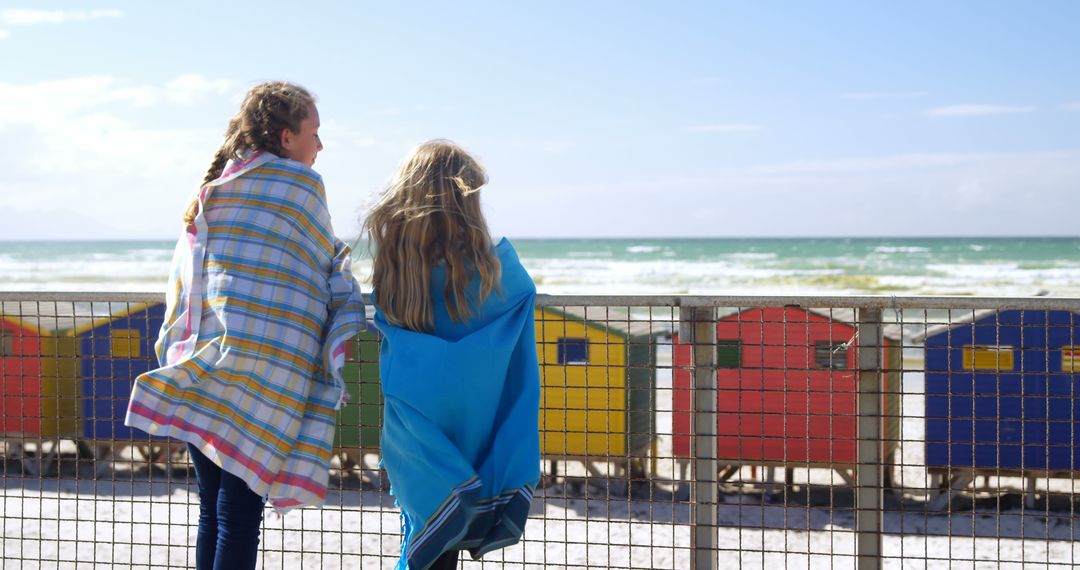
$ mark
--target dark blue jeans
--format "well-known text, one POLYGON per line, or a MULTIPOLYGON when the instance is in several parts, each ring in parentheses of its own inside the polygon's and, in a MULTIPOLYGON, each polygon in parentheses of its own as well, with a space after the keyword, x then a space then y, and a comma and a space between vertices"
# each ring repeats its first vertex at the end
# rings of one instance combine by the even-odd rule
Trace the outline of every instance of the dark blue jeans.
POLYGON ((196 569, 201 570, 243 570, 256 568, 260 530, 265 500, 253 492, 243 480, 221 469, 194 446, 189 443, 187 447, 197 477, 200 501, 200 511, 196 547, 196 569))

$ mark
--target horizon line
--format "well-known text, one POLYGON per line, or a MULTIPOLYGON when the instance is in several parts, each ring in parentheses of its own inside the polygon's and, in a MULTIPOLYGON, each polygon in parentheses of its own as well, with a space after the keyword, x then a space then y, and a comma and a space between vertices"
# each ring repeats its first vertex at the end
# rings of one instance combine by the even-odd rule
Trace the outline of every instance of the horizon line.
MULTIPOLYGON (((859 235, 752 235, 736 236, 730 235, 708 236, 695 236, 617 235, 593 236, 505 236, 511 240, 547 240, 551 241, 568 240, 742 240, 755 239, 778 240, 835 239, 1080 239, 1080 234, 1031 234, 997 235, 960 234, 956 235, 930 234, 920 235, 859 235)), ((40 238, 36 239, 16 238, 0 238, 0 243, 46 243, 141 242, 174 242, 177 238, 163 237, 146 237, 144 238, 40 238)), ((342 238, 345 242, 357 241, 357 236, 342 238)))

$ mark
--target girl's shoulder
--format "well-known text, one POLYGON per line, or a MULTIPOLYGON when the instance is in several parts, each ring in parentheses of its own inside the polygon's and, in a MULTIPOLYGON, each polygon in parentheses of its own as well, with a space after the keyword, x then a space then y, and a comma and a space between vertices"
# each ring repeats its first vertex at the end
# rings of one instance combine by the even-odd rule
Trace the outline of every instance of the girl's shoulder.
POLYGON ((521 262, 513 245, 507 237, 502 237, 494 246, 495 253, 500 262, 501 267, 502 283, 505 288, 518 289, 526 293, 531 292, 535 293, 535 286, 531 277, 521 262))
POLYGON ((320 174, 308 165, 288 158, 276 157, 276 156, 262 165, 262 167, 282 174, 287 178, 294 181, 306 181, 314 185, 321 187, 323 184, 323 180, 320 174))
POLYGON ((496 254, 499 255, 505 252, 516 253, 513 245, 507 237, 503 236, 496 239, 492 238, 491 242, 493 245, 492 247, 496 254))
POLYGON ((503 265, 505 265, 509 262, 520 265, 520 263, 516 249, 507 237, 502 237, 495 241, 493 239, 493 251, 503 265))
POLYGON ((289 159, 280 157, 267 151, 260 151, 246 154, 238 159, 230 160, 226 165, 221 176, 205 186, 221 186, 238 179, 249 180, 254 176, 265 182, 273 183, 278 182, 285 183, 293 186, 308 187, 315 190, 320 194, 324 194, 324 189, 322 177, 308 165, 289 159))
POLYGON ((326 198, 324 182, 320 174, 306 164, 289 159, 275 156, 272 160, 267 161, 251 172, 251 174, 258 177, 261 183, 266 183, 279 186, 282 192, 285 192, 299 200, 312 200, 325 204, 326 198))

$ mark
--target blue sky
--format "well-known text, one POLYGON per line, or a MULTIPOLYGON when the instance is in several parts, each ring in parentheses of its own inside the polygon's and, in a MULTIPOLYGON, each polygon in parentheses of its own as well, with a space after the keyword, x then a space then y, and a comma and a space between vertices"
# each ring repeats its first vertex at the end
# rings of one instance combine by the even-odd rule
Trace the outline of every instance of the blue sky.
POLYGON ((315 165, 325 178, 337 233, 355 236, 358 217, 410 147, 428 138, 449 137, 474 152, 487 165, 492 182, 483 195, 493 233, 515 237, 669 236, 1076 235, 1080 195, 1080 2, 655 2, 546 0, 541 2, 425 2, 257 3, 37 2, 0 4, 0 160, 4 213, 0 239, 172 239, 179 215, 200 180, 243 91, 258 81, 281 78, 301 83, 318 95, 326 148, 315 165))

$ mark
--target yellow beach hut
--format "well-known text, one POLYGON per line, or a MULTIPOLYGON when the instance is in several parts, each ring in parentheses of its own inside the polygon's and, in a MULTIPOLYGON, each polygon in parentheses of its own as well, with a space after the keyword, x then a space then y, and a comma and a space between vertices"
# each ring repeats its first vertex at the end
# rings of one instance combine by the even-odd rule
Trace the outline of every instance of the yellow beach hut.
POLYGON ((627 310, 605 307, 539 307, 534 311, 541 379, 541 399, 540 422, 541 450, 546 459, 580 459, 594 475, 593 460, 608 460, 629 465, 649 454, 655 437, 654 402, 656 337, 667 332, 656 328, 652 322, 631 319, 627 310))

